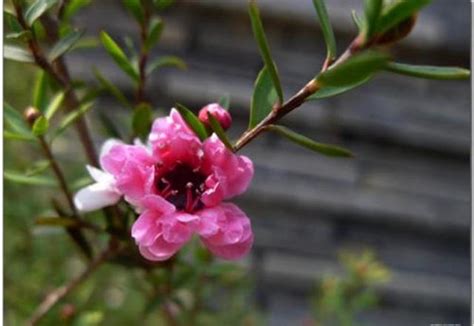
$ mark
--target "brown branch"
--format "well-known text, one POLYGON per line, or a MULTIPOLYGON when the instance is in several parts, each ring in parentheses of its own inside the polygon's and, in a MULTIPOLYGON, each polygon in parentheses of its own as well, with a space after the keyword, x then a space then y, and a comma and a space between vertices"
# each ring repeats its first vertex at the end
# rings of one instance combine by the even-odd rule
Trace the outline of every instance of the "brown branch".
MULTIPOLYGON (((79 102, 72 88, 72 83, 62 57, 56 59, 54 63, 49 62, 43 52, 39 44, 35 38, 28 39, 28 47, 35 60, 36 64, 54 78, 61 86, 65 91, 65 105, 68 112, 75 110, 78 106, 79 102)), ((91 165, 98 166, 98 162, 96 152, 86 123, 84 117, 79 117, 74 124, 87 157, 91 165)), ((45 14, 41 19, 44 25, 49 39, 51 43, 58 41, 58 27, 56 22, 45 14)), ((16 14, 19 22, 24 29, 33 32, 24 19, 22 8, 18 2, 14 2, 16 14)))
POLYGON ((31 317, 27 324, 32 326, 37 324, 58 302, 74 290, 78 286, 83 282, 100 266, 109 259, 115 254, 117 253, 117 247, 113 245, 109 245, 106 249, 99 254, 87 267, 80 275, 73 279, 68 283, 50 292, 37 308, 31 317))
MULTIPOLYGON (((269 125, 275 123, 287 114, 302 105, 307 98, 319 90, 320 86, 315 78, 308 82, 308 83, 286 102, 282 105, 276 104, 269 114, 253 128, 243 133, 235 143, 234 150, 236 152, 248 144, 260 134, 265 131, 269 125)), ((332 63, 332 60, 325 59, 320 72, 323 72, 330 68, 340 64, 356 53, 371 46, 372 42, 363 43, 363 39, 359 36, 357 36, 342 55, 332 63)))

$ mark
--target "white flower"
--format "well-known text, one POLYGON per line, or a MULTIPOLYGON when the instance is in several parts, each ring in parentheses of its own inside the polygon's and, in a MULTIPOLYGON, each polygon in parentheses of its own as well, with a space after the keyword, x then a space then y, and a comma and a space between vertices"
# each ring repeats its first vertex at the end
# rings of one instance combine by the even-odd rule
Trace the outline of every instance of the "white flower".
MULTIPOLYGON (((122 195, 115 186, 115 179, 112 174, 89 165, 85 165, 90 175, 95 182, 92 184, 81 189, 74 197, 74 204, 79 211, 88 212, 116 204, 120 199, 122 195)), ((101 158, 107 154, 114 145, 123 143, 122 142, 114 139, 109 139, 102 145, 100 156, 101 158)))

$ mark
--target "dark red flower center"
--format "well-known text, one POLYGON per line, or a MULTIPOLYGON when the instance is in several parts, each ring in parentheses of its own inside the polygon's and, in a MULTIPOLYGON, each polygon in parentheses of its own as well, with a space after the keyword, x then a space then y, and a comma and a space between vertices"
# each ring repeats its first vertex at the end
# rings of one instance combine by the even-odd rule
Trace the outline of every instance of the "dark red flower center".
POLYGON ((205 190, 205 185, 204 183, 207 177, 198 168, 194 169, 189 165, 180 163, 160 177, 155 182, 156 189, 161 196, 173 204, 179 210, 183 210, 187 212, 191 212, 200 209, 203 205, 201 201, 200 202, 201 195, 205 190))

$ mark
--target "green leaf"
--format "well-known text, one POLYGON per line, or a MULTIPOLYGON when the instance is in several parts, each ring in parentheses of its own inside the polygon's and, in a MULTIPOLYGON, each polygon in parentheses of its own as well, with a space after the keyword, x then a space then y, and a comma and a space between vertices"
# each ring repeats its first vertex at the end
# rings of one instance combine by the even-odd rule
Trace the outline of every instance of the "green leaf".
POLYGON ((214 116, 212 116, 208 111, 207 116, 208 114, 208 120, 212 129, 214 132, 222 142, 229 150, 233 152, 235 150, 234 149, 224 130, 220 124, 214 116))
POLYGON ((384 9, 382 14, 378 22, 377 33, 382 34, 406 19, 412 15, 416 13, 423 7, 429 4, 432 0, 399 0, 393 2, 384 9))
POLYGON ((365 21, 361 20, 361 18, 360 18, 355 10, 352 10, 351 15, 351 17, 355 25, 357 26, 359 33, 363 32, 363 31, 365 28, 365 21))
POLYGON ((38 217, 35 221, 36 226, 37 225, 46 226, 65 227, 69 228, 70 227, 79 227, 82 223, 77 219, 69 217, 38 217))
POLYGON ((336 55, 336 43, 334 33, 332 28, 324 1, 325 0, 313 0, 313 3, 318 15, 323 35, 326 44, 327 50, 327 58, 331 59, 331 60, 335 59, 336 55))
POLYGON ((445 67, 429 66, 415 65, 405 64, 393 62, 389 62, 386 66, 385 69, 392 72, 404 75, 421 78, 432 79, 446 80, 469 79, 470 77, 470 70, 458 67, 445 67))
POLYGON ((166 9, 170 7, 170 6, 174 4, 175 0, 154 0, 153 2, 157 10, 161 11, 166 9))
POLYGON ((9 140, 28 141, 36 141, 36 138, 31 135, 17 133, 5 130, 4 130, 3 134, 4 138, 9 140))
POLYGON ((28 31, 22 30, 24 31, 9 33, 5 35, 6 39, 16 40, 21 41, 26 41, 30 39, 32 35, 33 34, 29 31, 28 31))
POLYGON ((78 11, 84 7, 90 4, 92 0, 72 0, 68 1, 65 7, 63 17, 66 21, 72 18, 77 12, 78 11))
POLYGON ((124 5, 127 9, 135 18, 138 22, 143 23, 144 21, 145 14, 140 0, 123 0, 124 5))
POLYGON ((84 33, 84 31, 73 30, 67 34, 56 43, 50 51, 48 56, 50 61, 53 61, 61 56, 71 49, 79 40, 84 33))
POLYGON ((145 139, 149 132, 151 127, 152 121, 152 110, 150 105, 146 103, 140 103, 134 110, 132 118, 132 127, 134 134, 141 138, 141 139, 145 139))
POLYGON ((4 20, 6 25, 12 33, 19 33, 24 32, 24 30, 20 23, 15 15, 6 11, 4 11, 4 20))
POLYGON ((173 67, 184 70, 184 69, 188 68, 185 62, 181 59, 175 56, 164 56, 156 59, 151 62, 150 63, 147 67, 146 72, 147 75, 150 75, 154 70, 165 67, 173 67))
POLYGON ((208 136, 208 134, 205 127, 201 122, 196 116, 194 113, 184 106, 178 103, 176 103, 176 108, 179 112, 187 124, 203 142, 208 136))
POLYGON ((51 119, 58 110, 60 107, 64 99, 65 95, 64 91, 59 91, 53 98, 47 107, 44 112, 45 112, 44 115, 46 119, 51 120, 51 119))
POLYGON ((274 105, 278 98, 277 93, 272 82, 270 75, 266 67, 264 67, 259 73, 255 82, 254 90, 252 98, 250 110, 249 125, 249 129, 254 127, 270 113, 274 105))
POLYGON ((267 128, 270 130, 282 135, 291 141, 297 144, 314 151, 328 156, 343 157, 353 157, 352 153, 348 150, 337 146, 326 144, 316 142, 307 137, 297 133, 285 127, 281 126, 273 125, 269 125, 267 128))
POLYGON ((29 126, 28 126, 20 113, 11 106, 8 103, 4 102, 4 117, 7 124, 16 132, 22 134, 26 136, 30 136, 32 137, 29 126))
POLYGON ((383 0, 365 0, 364 2, 365 22, 364 27, 365 25, 365 38, 366 40, 372 37, 376 33, 378 20, 382 11, 383 5, 383 0))
POLYGON ((272 57, 264 30, 262 22, 261 22, 259 10, 256 4, 255 0, 249 0, 249 13, 251 21, 253 32, 259 48, 262 58, 270 76, 275 89, 279 99, 280 103, 283 103, 283 93, 277 69, 272 57))
POLYGON ((47 132, 49 127, 49 123, 47 119, 43 116, 40 116, 35 122, 32 127, 32 131, 35 136, 43 136, 47 132))
POLYGON ((129 60, 123 51, 111 37, 103 30, 100 35, 101 41, 108 54, 110 55, 121 69, 133 79, 138 82, 139 77, 138 73, 129 60))
POLYGON ((12 45, 4 45, 4 58, 7 59, 15 61, 28 63, 32 63, 34 62, 34 58, 33 57, 29 52, 22 48, 12 45))
POLYGON ((45 171, 51 166, 51 162, 48 160, 41 160, 35 162, 32 167, 31 167, 25 172, 25 176, 31 176, 39 174, 45 171))
POLYGON ((47 102, 48 82, 47 74, 42 70, 40 70, 37 75, 33 91, 33 106, 38 109, 42 112, 44 112, 46 105, 47 102))
POLYGON ((26 23, 30 26, 42 15, 48 10, 55 5, 58 1, 59 0, 36 0, 28 7, 25 13, 25 19, 26 23))
POLYGON ((30 185, 47 186, 56 186, 56 182, 55 182, 49 178, 45 177, 35 176, 31 176, 29 177, 19 172, 11 171, 4 171, 4 178, 7 180, 17 183, 30 185))
POLYGON ((366 83, 371 79, 371 75, 367 78, 361 80, 353 84, 352 84, 345 86, 340 87, 336 86, 325 86, 321 87, 318 91, 306 99, 306 101, 317 100, 334 96, 339 95, 353 89, 366 83))
POLYGON ((159 18, 155 17, 150 20, 148 28, 148 35, 146 40, 144 44, 144 47, 147 52, 158 42, 162 34, 163 29, 164 25, 163 21, 159 18))
POLYGON ((131 108, 133 108, 132 104, 128 101, 124 94, 114 85, 100 73, 100 71, 95 68, 94 67, 93 72, 95 76, 101 85, 103 87, 109 92, 121 103, 125 106, 131 108))
POLYGON ((98 114, 99 119, 102 125, 108 136, 119 139, 122 139, 122 136, 112 120, 101 111, 99 111, 98 114))
POLYGON ((65 117, 61 122, 58 128, 55 132, 53 137, 51 138, 54 139, 60 135, 72 124, 79 118, 89 111, 93 106, 93 102, 89 102, 81 105, 79 108, 65 116, 65 117))
POLYGON ((227 110, 229 109, 230 105, 230 96, 228 95, 223 95, 225 96, 221 96, 218 102, 220 106, 227 110))
POLYGON ((72 182, 70 186, 72 190, 76 191, 87 186, 91 184, 91 178, 90 176, 86 176, 78 179, 73 182, 72 182))
POLYGON ((324 72, 317 76, 317 81, 324 86, 348 86, 368 78, 377 71, 383 68, 386 64, 389 58, 387 54, 371 50, 367 50, 351 57, 345 61, 324 72))
POLYGON ((86 36, 85 37, 81 37, 71 48, 70 50, 83 49, 90 49, 97 48, 100 44, 100 42, 98 38, 90 36, 91 37, 86 36))

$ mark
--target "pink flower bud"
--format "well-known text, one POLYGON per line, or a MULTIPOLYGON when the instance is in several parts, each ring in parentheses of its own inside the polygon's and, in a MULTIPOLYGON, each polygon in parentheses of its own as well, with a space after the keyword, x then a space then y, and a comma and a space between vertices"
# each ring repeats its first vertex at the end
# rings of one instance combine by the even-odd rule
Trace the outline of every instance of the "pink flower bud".
POLYGON ((205 106, 200 110, 199 115, 199 120, 207 126, 211 126, 208 120, 208 113, 212 115, 220 124, 223 129, 226 130, 231 126, 232 120, 230 113, 222 107, 217 103, 212 103, 205 106))

